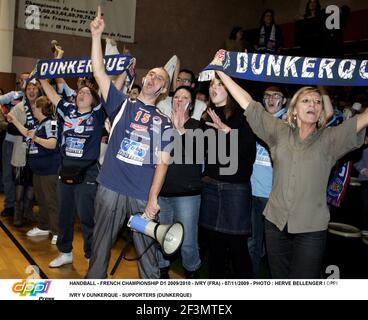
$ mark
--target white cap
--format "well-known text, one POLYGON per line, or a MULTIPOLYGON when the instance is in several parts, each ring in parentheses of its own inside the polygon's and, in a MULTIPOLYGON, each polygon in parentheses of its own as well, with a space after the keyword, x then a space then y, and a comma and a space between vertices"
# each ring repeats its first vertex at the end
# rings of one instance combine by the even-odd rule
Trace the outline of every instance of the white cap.
POLYGON ((358 102, 354 102, 356 103, 353 103, 352 108, 353 110, 357 111, 361 111, 362 107, 362 104, 358 102))

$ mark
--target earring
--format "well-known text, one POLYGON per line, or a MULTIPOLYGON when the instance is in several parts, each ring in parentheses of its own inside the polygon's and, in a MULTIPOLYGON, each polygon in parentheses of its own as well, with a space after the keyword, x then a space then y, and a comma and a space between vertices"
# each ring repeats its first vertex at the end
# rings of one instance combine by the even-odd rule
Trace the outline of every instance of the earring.
POLYGON ((296 121, 297 121, 297 115, 295 113, 293 116, 293 120, 296 121))
POLYGON ((318 128, 322 127, 322 118, 319 118, 318 121, 318 128))

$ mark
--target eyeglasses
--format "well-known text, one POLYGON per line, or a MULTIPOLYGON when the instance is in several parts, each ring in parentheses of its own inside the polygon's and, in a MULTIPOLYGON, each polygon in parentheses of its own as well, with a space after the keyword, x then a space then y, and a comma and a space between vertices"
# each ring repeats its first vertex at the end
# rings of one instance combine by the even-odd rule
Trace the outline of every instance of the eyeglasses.
POLYGON ((193 82, 189 79, 183 79, 178 77, 176 80, 178 82, 186 84, 190 84, 193 82))
POLYGON ((270 94, 267 93, 263 95, 263 98, 266 99, 271 99, 271 98, 276 100, 284 98, 283 97, 283 95, 279 93, 276 93, 270 94))

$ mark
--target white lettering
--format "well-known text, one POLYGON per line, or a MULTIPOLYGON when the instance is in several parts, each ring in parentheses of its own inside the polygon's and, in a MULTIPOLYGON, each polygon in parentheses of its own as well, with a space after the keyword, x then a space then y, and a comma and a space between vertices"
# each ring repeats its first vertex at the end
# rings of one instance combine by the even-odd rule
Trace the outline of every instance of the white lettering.
POLYGON ((88 73, 92 73, 92 61, 90 60, 88 60, 86 67, 86 72, 88 73))
POLYGON ((78 61, 70 61, 68 67, 67 66, 67 71, 68 75, 70 73, 75 73, 75 67, 78 61))
POLYGON ((363 80, 364 79, 368 79, 368 72, 366 70, 368 60, 363 60, 360 66, 359 73, 363 80))
POLYGON ((116 65, 117 59, 117 58, 110 59, 110 57, 107 61, 106 68, 107 71, 111 71, 113 70, 115 65, 116 65))
POLYGON ((277 59, 277 61, 274 55, 270 55, 268 59, 267 70, 267 76, 271 76, 272 70, 275 76, 280 76, 282 59, 283 59, 283 56, 278 56, 277 59))
POLYGON ((247 72, 248 64, 248 57, 247 53, 238 53, 237 56, 237 68, 236 72, 241 73, 245 73, 247 72))
POLYGON ((260 75, 262 72, 264 68, 264 61, 266 56, 264 54, 260 55, 259 67, 257 69, 256 64, 256 62, 258 54, 253 54, 252 59, 252 70, 253 74, 258 75, 260 75))
POLYGON ((335 64, 336 60, 334 59, 321 59, 321 61, 319 69, 318 78, 323 78, 324 76, 324 70, 326 71, 326 75, 328 79, 333 79, 333 77, 332 66, 335 64))
POLYGON ((64 62, 60 61, 58 69, 58 74, 64 74, 66 73, 67 65, 68 67, 68 62, 64 62))
POLYGON ((313 78, 315 73, 311 71, 308 71, 309 68, 315 68, 315 63, 317 59, 318 58, 305 58, 303 63, 302 70, 302 75, 300 75, 304 78, 313 78))
POLYGON ((85 60, 81 60, 81 62, 80 60, 78 64, 77 71, 79 73, 83 73, 85 72, 85 68, 86 62, 85 60))
POLYGON ((118 71, 123 71, 125 70, 124 66, 125 60, 126 62, 126 57, 122 57, 118 59, 116 69, 118 71))
POLYGON ((40 75, 43 76, 47 73, 48 68, 48 64, 46 63, 42 63, 40 69, 40 75))
POLYGON ((345 79, 352 79, 353 75, 356 65, 356 60, 346 59, 341 61, 338 69, 338 73, 340 78, 345 79), (349 64, 350 62, 350 66, 346 69, 346 64, 349 64))
POLYGON ((49 66, 49 73, 50 75, 54 75, 56 72, 58 65, 58 63, 56 62, 51 62, 49 66))
POLYGON ((288 77, 289 75, 289 69, 291 72, 292 77, 298 77, 298 76, 295 63, 301 58, 299 57, 297 57, 287 56, 285 61, 284 68, 284 77, 288 77))

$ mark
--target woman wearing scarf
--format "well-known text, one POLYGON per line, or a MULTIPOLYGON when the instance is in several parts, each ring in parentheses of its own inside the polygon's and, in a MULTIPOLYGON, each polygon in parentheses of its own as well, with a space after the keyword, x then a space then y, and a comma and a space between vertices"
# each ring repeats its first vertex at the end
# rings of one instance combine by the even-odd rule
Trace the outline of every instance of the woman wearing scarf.
POLYGON ((282 34, 280 29, 276 26, 274 18, 274 11, 271 9, 266 9, 261 16, 260 25, 258 36, 256 43, 255 48, 259 53, 272 53, 270 54, 280 53, 282 44, 282 34))
POLYGON ((273 182, 271 194, 264 211, 267 253, 272 277, 277 279, 316 278, 320 277, 325 248, 328 224, 330 217, 326 199, 326 187, 331 168, 339 158, 363 144, 365 129, 368 125, 368 111, 346 121, 334 128, 326 128, 326 105, 319 89, 311 87, 303 87, 295 93, 288 108, 287 122, 281 121, 266 112, 261 104, 254 101, 248 92, 235 83, 230 77, 221 72, 216 72, 235 99, 243 109, 248 122, 255 134, 269 146, 273 162, 273 182))
MULTIPOLYGON (((34 221, 34 217, 32 212, 34 192, 33 193, 32 174, 30 169, 27 165, 27 151, 28 147, 26 138, 18 134, 15 141, 12 156, 11 163, 15 168, 16 197, 15 202, 15 208, 13 224, 14 226, 19 227, 23 225, 23 218, 26 218, 27 220, 34 221)), ((32 81, 27 83, 25 90, 25 98, 10 111, 10 114, 29 130, 34 129, 37 122, 33 115, 32 110, 34 107, 36 99, 41 95, 41 88, 39 82, 35 81, 32 81)), ((36 236, 40 234, 29 231, 26 235, 30 236, 36 236)))

